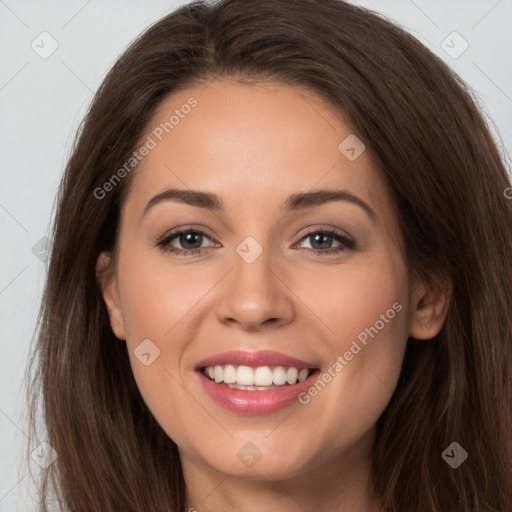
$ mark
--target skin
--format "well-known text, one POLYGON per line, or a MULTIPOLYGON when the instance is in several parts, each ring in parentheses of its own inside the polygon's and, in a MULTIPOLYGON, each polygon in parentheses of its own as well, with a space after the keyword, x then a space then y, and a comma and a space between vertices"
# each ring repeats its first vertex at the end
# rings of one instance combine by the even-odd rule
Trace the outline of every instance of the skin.
MULTIPOLYGON (((309 91, 272 83, 243 84, 223 79, 165 98, 143 138, 192 96, 199 104, 139 163, 122 209, 116 254, 102 253, 96 266, 114 332, 120 340, 126 340, 134 375, 142 395, 159 424, 179 447, 190 506, 201 512, 250 510, 256 512, 304 510, 369 512, 380 510, 369 489, 370 455, 376 421, 387 405, 398 380, 407 339, 429 340, 439 332, 446 316, 448 295, 417 281, 413 284, 402 253, 396 208, 367 148, 355 161, 349 161, 337 147, 353 131, 342 115, 309 91), (306 406, 298 402, 278 412, 246 416, 222 409, 205 394, 193 369, 201 359, 228 350, 275 350, 312 362, 324 372, 347 351, 360 332, 373 325, 396 301, 403 307, 306 406), (290 194, 322 189, 345 189, 367 203, 375 213, 374 220, 358 205, 345 201, 334 201, 282 215, 281 205, 290 194), (162 201, 142 214, 150 198, 169 188, 202 190, 220 195, 226 210, 214 212, 175 201, 162 201), (322 248, 306 230, 336 228, 356 239, 356 247, 333 254, 319 254, 322 248), (169 244, 178 249, 203 247, 201 255, 180 256, 156 246, 158 240, 180 226, 204 230, 208 236, 190 241, 176 236, 169 244), (264 249, 252 264, 241 258, 235 248, 249 235, 264 249), (148 367, 133 354, 143 339, 149 339, 162 351, 148 367), (249 442, 258 448, 262 458, 250 468, 242 464, 236 453, 249 442)), ((342 244, 332 238, 330 249, 342 244)))

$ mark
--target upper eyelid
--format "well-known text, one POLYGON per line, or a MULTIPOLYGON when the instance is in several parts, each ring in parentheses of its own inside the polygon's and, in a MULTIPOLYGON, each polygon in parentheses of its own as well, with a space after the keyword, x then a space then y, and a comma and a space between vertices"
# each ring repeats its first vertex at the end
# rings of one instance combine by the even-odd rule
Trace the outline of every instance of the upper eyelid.
POLYGON ((172 239, 180 234, 187 233, 191 232, 200 234, 209 238, 213 240, 215 237, 209 234, 205 228, 196 228, 186 226, 182 228, 177 228, 176 231, 168 232, 158 239, 161 241, 172 239))

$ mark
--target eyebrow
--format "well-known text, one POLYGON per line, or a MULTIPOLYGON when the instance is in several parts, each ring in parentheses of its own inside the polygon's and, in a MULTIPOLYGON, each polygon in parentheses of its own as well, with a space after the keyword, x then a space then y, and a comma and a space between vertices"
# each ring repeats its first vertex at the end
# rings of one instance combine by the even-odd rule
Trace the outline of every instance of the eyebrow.
MULTIPOLYGON (((329 202, 338 201, 344 201, 358 206, 364 210, 373 221, 376 217, 374 210, 364 201, 357 196, 345 190, 336 190, 327 189, 308 192, 295 193, 289 196, 284 203, 281 209, 283 214, 308 208, 319 206, 329 202)), ((143 216, 153 207, 157 204, 167 201, 175 201, 212 211, 222 211, 225 209, 222 199, 216 194, 194 190, 172 189, 168 189, 156 195, 150 199, 145 208, 142 215, 143 216)))

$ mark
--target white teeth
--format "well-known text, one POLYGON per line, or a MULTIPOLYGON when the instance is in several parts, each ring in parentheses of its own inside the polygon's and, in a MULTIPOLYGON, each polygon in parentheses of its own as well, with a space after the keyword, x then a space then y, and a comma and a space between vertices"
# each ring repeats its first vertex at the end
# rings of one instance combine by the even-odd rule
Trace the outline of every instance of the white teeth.
POLYGON ((271 386, 273 381, 273 371, 267 366, 262 367, 258 367, 254 372, 254 385, 259 386, 271 386))
POLYGON ((204 374, 216 382, 228 384, 230 387, 238 389, 270 389, 288 384, 291 385, 304 381, 309 375, 309 369, 305 368, 299 369, 292 367, 277 366, 272 368, 269 366, 263 366, 255 368, 247 366, 237 366, 228 364, 211 366, 204 369, 204 374))
POLYGON ((307 378, 308 374, 308 370, 306 369, 301 369, 299 373, 298 374, 298 381, 301 382, 305 380, 307 378))
POLYGON ((279 366, 274 369, 273 374, 273 383, 277 385, 282 385, 286 383, 286 370, 281 366, 279 366))
POLYGON ((223 381, 223 368, 220 366, 216 365, 214 368, 214 378, 215 382, 219 382, 218 383, 223 381))
POLYGON ((239 366, 237 369, 237 378, 236 380, 238 384, 243 385, 254 385, 254 372, 252 368, 247 366, 239 366))
POLYGON ((224 383, 236 383, 237 381, 237 370, 235 366, 231 365, 226 365, 224 368, 223 379, 224 383))
POLYGON ((288 384, 295 384, 297 381, 298 376, 298 372, 297 368, 291 367, 289 367, 287 371, 286 376, 288 384))

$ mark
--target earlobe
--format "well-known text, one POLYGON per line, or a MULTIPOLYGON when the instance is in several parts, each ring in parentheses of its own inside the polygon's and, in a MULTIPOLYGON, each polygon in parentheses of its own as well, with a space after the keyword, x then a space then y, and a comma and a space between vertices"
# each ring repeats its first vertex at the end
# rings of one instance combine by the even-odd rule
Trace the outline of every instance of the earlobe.
POLYGON ((96 278, 102 292, 102 294, 109 316, 111 327, 116 337, 121 340, 126 340, 126 334, 120 302, 116 276, 115 275, 110 254, 106 252, 102 252, 97 259, 96 268, 96 278))
POLYGON ((445 281, 442 285, 438 283, 427 284, 424 281, 416 286, 411 298, 410 309, 411 319, 410 317, 409 336, 415 339, 422 340, 426 340, 434 338, 440 331, 447 317, 451 295, 451 283, 445 281))

